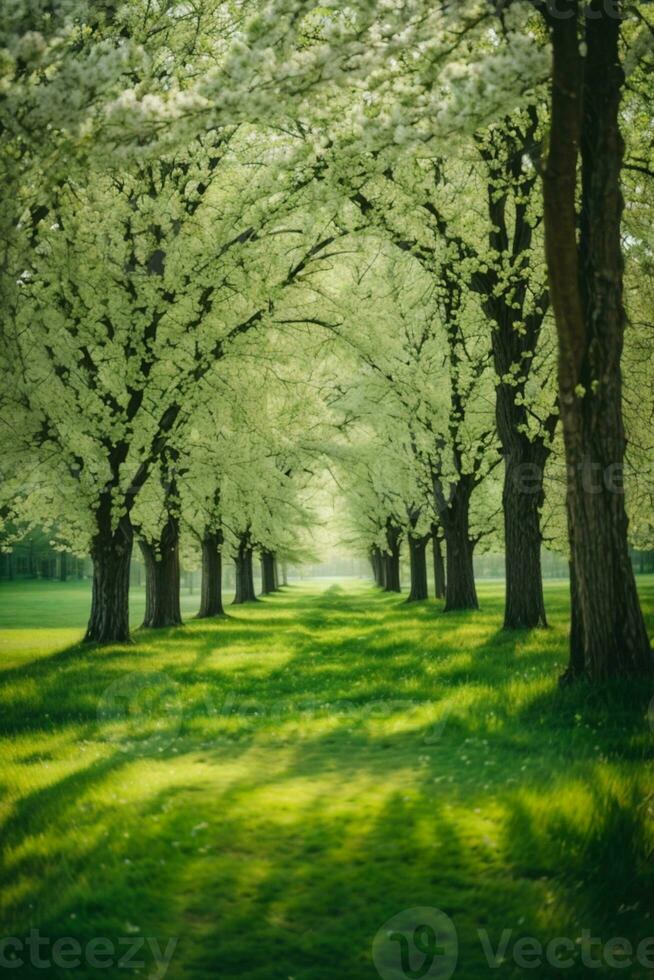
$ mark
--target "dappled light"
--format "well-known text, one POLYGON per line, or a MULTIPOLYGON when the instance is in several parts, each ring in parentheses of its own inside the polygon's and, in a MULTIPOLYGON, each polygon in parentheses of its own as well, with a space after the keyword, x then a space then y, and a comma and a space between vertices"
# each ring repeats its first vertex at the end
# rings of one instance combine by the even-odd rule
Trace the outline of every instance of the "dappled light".
POLYGON ((654 12, 645 0, 1 0, 0 37, 0 975, 59 980, 461 980, 654 976, 654 114, 654 12))
MULTIPOLYGON (((548 634, 497 634, 498 586, 481 585, 482 612, 449 617, 435 607, 405 608, 401 601, 350 582, 347 587, 293 586, 277 596, 211 624, 195 622, 156 635, 137 631, 134 646, 91 651, 80 645, 62 649, 55 632, 2 671, 3 778, 2 831, 4 847, 2 915, 8 934, 22 935, 36 919, 48 935, 117 936, 131 933, 179 940, 167 977, 335 976, 356 980, 375 976, 368 950, 383 921, 406 906, 436 906, 454 917, 459 932, 461 977, 476 978, 485 963, 476 930, 483 926, 498 943, 504 928, 535 936, 576 935, 589 923, 599 935, 641 939, 652 911, 650 792, 645 764, 653 753, 646 698, 634 684, 603 691, 557 689, 556 675, 565 657, 566 587, 549 587, 552 627, 548 634), (126 711, 106 709, 107 691, 135 672, 148 683, 126 711)), ((654 589, 649 581, 642 594, 651 618, 654 589)))

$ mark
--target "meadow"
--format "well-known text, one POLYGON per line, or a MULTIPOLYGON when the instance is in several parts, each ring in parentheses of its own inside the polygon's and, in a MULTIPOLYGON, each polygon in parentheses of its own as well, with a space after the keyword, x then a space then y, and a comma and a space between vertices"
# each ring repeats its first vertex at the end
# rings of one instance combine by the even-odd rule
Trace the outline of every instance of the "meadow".
MULTIPOLYGON (((480 583, 481 611, 444 615, 435 602, 408 605, 361 582, 305 582, 210 622, 191 619, 198 596, 184 597, 186 624, 178 629, 136 632, 133 645, 98 647, 80 645, 89 593, 87 583, 12 583, 0 586, 1 935, 25 939, 34 928, 51 944, 66 936, 86 948, 100 937, 133 959, 125 964, 87 955, 75 969, 76 977, 166 976, 173 980, 369 980, 379 976, 371 951, 374 938, 402 910, 436 908, 451 918, 458 937, 457 979, 525 976, 516 940, 564 938, 573 949, 564 976, 650 976, 642 942, 654 934, 652 691, 634 682, 560 689, 556 681, 566 663, 568 604, 566 583, 547 584, 549 630, 502 632, 502 584, 480 583), (596 967, 589 967, 584 929, 596 937, 596 967), (487 949, 499 947, 510 934, 490 966, 487 949)), ((39 966, 18 949, 3 949, 9 976, 70 976, 65 966, 39 966)), ((650 634, 654 631, 654 577, 639 578, 650 634)), ((544 961, 527 970, 532 977, 559 975, 544 961)), ((450 976, 418 969, 386 976, 450 976)))

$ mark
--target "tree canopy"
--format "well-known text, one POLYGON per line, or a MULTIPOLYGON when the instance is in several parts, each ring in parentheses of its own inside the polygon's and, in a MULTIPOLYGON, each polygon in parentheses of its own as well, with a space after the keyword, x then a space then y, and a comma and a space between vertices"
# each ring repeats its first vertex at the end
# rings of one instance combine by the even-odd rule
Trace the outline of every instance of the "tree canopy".
POLYGON ((410 556, 411 599, 426 599, 426 546, 431 541, 448 610, 477 608, 473 551, 493 547, 505 553, 507 629, 546 626, 540 557, 543 540, 570 558, 573 603, 569 679, 652 671, 652 657, 635 589, 628 547, 652 547, 652 256, 653 160, 651 95, 654 25, 647 4, 530 0, 308 4, 304 0, 96 3, 11 0, 0 15, 0 167, 8 206, 3 217, 0 441, 4 457, 0 502, 5 548, 28 527, 47 527, 62 547, 93 559, 94 584, 89 641, 128 640, 127 599, 131 551, 138 540, 148 571, 148 626, 179 622, 179 554, 201 553, 204 579, 201 615, 219 615, 221 556, 236 559, 238 601, 253 600, 252 556, 261 554, 265 591, 278 587, 278 563, 311 554, 310 526, 320 519, 314 495, 327 473, 341 492, 343 532, 353 548, 370 557, 378 584, 397 591, 401 548, 410 556))

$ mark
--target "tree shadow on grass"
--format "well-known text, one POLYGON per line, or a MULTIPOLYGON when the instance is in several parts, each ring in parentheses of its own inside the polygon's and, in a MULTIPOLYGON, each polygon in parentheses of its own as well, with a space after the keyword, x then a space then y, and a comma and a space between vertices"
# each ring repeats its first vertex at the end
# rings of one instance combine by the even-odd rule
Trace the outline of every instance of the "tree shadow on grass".
MULTIPOLYGON (((460 956, 456 975, 468 980, 496 974, 487 965, 477 931, 483 927, 496 947, 505 928, 546 942, 556 935, 575 936, 584 925, 608 939, 604 929, 617 914, 603 888, 600 868, 612 859, 620 898, 642 894, 642 849, 631 807, 599 817, 588 832, 554 814, 550 826, 542 828, 542 815, 513 798, 505 800, 496 840, 487 839, 483 826, 470 828, 455 805, 463 802, 455 792, 434 798, 424 785, 410 795, 392 790, 378 799, 364 797, 358 807, 325 790, 293 802, 284 788, 305 774, 297 758, 279 772, 257 772, 212 795, 206 785, 183 782, 155 794, 114 821, 110 839, 87 850, 54 904, 51 898, 58 879, 52 875, 34 882, 29 896, 38 910, 52 909, 39 923, 44 936, 74 935, 83 942, 96 935, 122 936, 126 923, 137 923, 142 935, 180 938, 169 977, 275 980, 280 977, 356 980, 376 977, 370 953, 373 938, 386 921, 406 908, 436 907, 452 918, 459 934, 460 956), (254 804, 262 788, 278 803, 263 810, 254 804)), ((643 909, 619 921, 625 938, 642 939, 643 909)), ((548 964, 529 972, 539 978, 552 977, 548 964)), ((585 977, 587 969, 578 964, 566 976, 585 977)), ((510 962, 500 975, 521 976, 510 962)), ((81 977, 107 975, 83 970, 81 977)))
MULTIPOLYGON (((196 625, 143 639, 137 647, 95 651, 79 648, 6 674, 4 731, 21 736, 14 755, 26 787, 6 813, 3 915, 13 934, 26 934, 36 922, 47 935, 119 936, 135 924, 144 935, 181 937, 168 977, 267 980, 365 980, 376 976, 370 954, 371 939, 386 920, 406 907, 436 906, 455 918, 462 949, 457 978, 472 980, 491 974, 475 930, 485 926, 496 946, 504 927, 546 939, 578 929, 625 922, 624 936, 643 938, 649 833, 640 763, 652 745, 631 688, 609 703, 578 688, 559 692, 552 666, 558 648, 520 650, 531 639, 497 634, 491 617, 448 619, 436 610, 434 631, 417 646, 413 638, 432 618, 431 610, 400 618, 395 597, 343 597, 297 598, 297 621, 274 618, 283 605, 278 596, 232 624, 196 625), (166 680, 178 686, 182 716, 159 729, 161 746, 125 752, 111 723, 98 716, 98 700, 125 670, 149 673, 164 690, 166 680), (276 626, 289 627, 251 658, 239 649, 276 626), (70 757, 82 737, 98 757, 70 772, 70 757), (48 756, 53 777, 31 789, 29 770, 48 756), (639 907, 618 913, 616 901, 639 907), (238 695, 224 707, 223 695, 238 695)), ((149 720, 136 717, 133 735, 149 746, 149 720)), ((510 961, 498 975, 523 976, 510 961)), ((81 970, 79 977, 107 976, 106 971, 81 970)), ((566 976, 587 976, 578 963, 566 976)), ((551 978, 548 966, 529 975, 551 978)))

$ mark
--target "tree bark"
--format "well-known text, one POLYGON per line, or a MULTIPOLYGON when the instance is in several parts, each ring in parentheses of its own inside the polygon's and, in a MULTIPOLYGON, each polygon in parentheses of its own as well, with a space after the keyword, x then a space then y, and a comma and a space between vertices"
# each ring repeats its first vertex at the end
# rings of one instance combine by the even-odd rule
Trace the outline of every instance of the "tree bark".
POLYGON ((566 685, 572 682, 584 674, 585 669, 584 662, 584 649, 583 630, 580 615, 580 608, 574 562, 569 560, 569 577, 571 616, 569 639, 570 658, 568 667, 560 679, 560 685, 566 685))
POLYGON ((224 615, 222 600, 222 558, 221 549, 223 541, 223 535, 221 531, 206 531, 201 543, 202 557, 202 574, 200 608, 196 618, 209 618, 224 615))
POLYGON ((155 587, 155 572, 156 558, 153 546, 143 540, 139 540, 139 547, 143 558, 145 574, 145 608, 143 625, 153 618, 155 605, 154 591, 155 587))
POLYGON ((470 497, 475 484, 469 476, 462 476, 453 491, 447 508, 441 515, 446 544, 446 593, 445 612, 478 608, 473 562, 474 544, 470 539, 469 530, 469 515, 470 497))
MULTIPOLYGON (((495 309, 495 328, 492 335, 495 368, 500 380, 496 389, 496 425, 504 454, 503 511, 505 551, 505 600, 504 629, 534 628, 547 625, 543 591, 541 560, 542 533, 540 523, 540 513, 544 500, 544 469, 550 450, 543 435, 538 435, 532 440, 521 430, 528 420, 520 389, 502 379, 518 364, 523 372, 528 370, 525 354, 534 347, 540 327, 534 322, 528 330, 535 337, 521 350, 524 340, 513 324, 514 311, 503 309, 503 301, 497 300, 486 305, 495 309)), ((555 420, 553 415, 547 422, 553 432, 555 420)))
POLYGON ((383 563, 384 559, 382 552, 376 545, 370 551, 370 558, 374 581, 376 586, 382 588, 384 587, 383 563))
POLYGON ((286 561, 282 561, 281 565, 282 579, 282 586, 288 586, 288 566, 286 561))
POLYGON ((487 207, 490 227, 489 246, 517 275, 505 281, 494 267, 481 278, 483 296, 482 305, 492 324, 491 336, 494 365, 497 377, 495 404, 496 425, 505 461, 503 492, 506 597, 504 627, 513 629, 546 626, 540 555, 541 544, 540 513, 544 497, 543 487, 544 469, 549 453, 549 440, 555 429, 556 413, 550 414, 531 438, 526 431, 529 424, 527 385, 549 303, 547 290, 534 299, 532 309, 527 309, 529 276, 534 231, 527 202, 537 186, 538 176, 525 162, 534 149, 537 140, 538 116, 535 109, 529 111, 523 124, 510 119, 498 132, 492 143, 481 150, 490 178, 487 191, 487 207))
POLYGON ((235 567, 235 596, 232 604, 240 604, 257 601, 254 587, 253 568, 253 549, 249 532, 245 532, 240 538, 237 551, 234 557, 235 567))
POLYGON ((418 537, 409 534, 408 539, 410 562, 410 590, 407 602, 421 601, 428 598, 427 570, 426 557, 426 548, 430 535, 418 537))
POLYGON ((264 549, 261 553, 261 594, 266 595, 275 592, 277 589, 275 578, 275 555, 270 551, 264 549))
POLYGON ((445 598, 446 592, 446 588, 445 567, 442 552, 441 538, 439 537, 440 531, 437 525, 432 525, 432 540, 433 562, 434 575, 435 597, 439 599, 445 598))
MULTIPOLYGON (((552 118, 549 155, 544 180, 546 253, 559 345, 559 395, 568 474, 567 515, 575 584, 572 594, 574 633, 583 645, 583 658, 572 645, 566 680, 583 674, 597 682, 624 675, 643 676, 653 673, 654 661, 639 602, 627 544, 628 525, 622 483, 625 439, 622 415, 621 362, 625 320, 623 300, 623 263, 620 237, 623 203, 619 180, 624 149, 619 127, 619 107, 624 79, 619 52, 620 19, 598 0, 592 0, 585 24, 586 59, 579 54, 578 18, 549 17, 553 47, 552 118), (580 148, 582 177, 579 245, 576 236, 576 181, 580 148)), ((578 16, 578 3, 568 0, 568 7, 578 16)))
POLYGON ((505 549, 505 570, 506 590, 504 629, 521 629, 547 626, 543 592, 541 557, 542 536, 540 522, 540 511, 544 498, 543 481, 546 450, 542 443, 532 443, 525 439, 519 455, 505 456, 505 471, 503 491, 503 506, 505 549))
POLYGON ((399 555, 395 554, 384 554, 384 591, 399 593, 401 592, 401 583, 399 563, 399 555))
POLYGON ((384 555, 384 590, 388 592, 401 592, 400 572, 400 544, 401 530, 389 521, 386 528, 387 547, 387 551, 384 555))
POLYGON ((179 524, 175 517, 169 516, 156 547, 143 540, 139 541, 144 560, 146 575, 146 608, 142 626, 150 628, 160 628, 181 625, 182 621, 180 603, 179 524))
POLYGON ((91 544, 91 557, 93 564, 92 595, 91 610, 84 642, 111 643, 129 642, 129 581, 130 563, 133 544, 133 530, 129 517, 123 517, 116 528, 112 528, 112 506, 110 497, 106 495, 101 498, 96 518, 97 530, 91 544))

